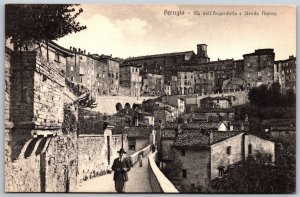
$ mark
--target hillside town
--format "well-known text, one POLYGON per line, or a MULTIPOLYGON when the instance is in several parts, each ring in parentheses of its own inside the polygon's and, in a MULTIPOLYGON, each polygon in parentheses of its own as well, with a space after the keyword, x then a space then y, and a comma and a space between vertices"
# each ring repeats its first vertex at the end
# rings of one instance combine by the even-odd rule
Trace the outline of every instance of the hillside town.
POLYGON ((296 91, 296 57, 292 55, 281 60, 275 60, 276 51, 272 48, 254 49, 252 53, 242 54, 240 59, 221 59, 210 61, 209 54, 213 53, 205 43, 195 44, 196 50, 182 51, 175 49, 173 53, 154 54, 124 58, 115 57, 111 54, 100 54, 72 46, 66 48, 53 41, 35 44, 28 51, 19 48, 6 39, 5 54, 5 192, 115 192, 113 187, 112 166, 119 150, 123 149, 131 163, 128 192, 181 193, 191 192, 204 193, 293 193, 295 189, 295 179, 296 91), (252 188, 236 191, 230 189, 239 187, 235 185, 244 181, 237 179, 241 168, 246 175, 242 178, 247 179, 248 173, 260 180, 258 169, 265 169, 264 178, 268 177, 271 187, 266 183, 265 188, 252 188), (283 177, 284 185, 279 180, 279 175, 283 177), (142 179, 141 183, 133 182, 142 179))

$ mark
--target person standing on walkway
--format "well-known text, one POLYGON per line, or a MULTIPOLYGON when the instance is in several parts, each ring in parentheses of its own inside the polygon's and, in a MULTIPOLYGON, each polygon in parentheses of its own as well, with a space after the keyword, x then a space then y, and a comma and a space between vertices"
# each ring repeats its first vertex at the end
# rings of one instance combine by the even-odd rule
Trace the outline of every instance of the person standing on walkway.
POLYGON ((114 176, 113 178, 115 182, 115 190, 119 193, 124 193, 125 191, 126 182, 128 181, 128 176, 127 172, 129 172, 131 168, 129 161, 124 158, 124 154, 126 154, 125 150, 122 148, 118 151, 117 152, 119 153, 119 157, 115 159, 112 166, 112 170, 114 171, 114 176))

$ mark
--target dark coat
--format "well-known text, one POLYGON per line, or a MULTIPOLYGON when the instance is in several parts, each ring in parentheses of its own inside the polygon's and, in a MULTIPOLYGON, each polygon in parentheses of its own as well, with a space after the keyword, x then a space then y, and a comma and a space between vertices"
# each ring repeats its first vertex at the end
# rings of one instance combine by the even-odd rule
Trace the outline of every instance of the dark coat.
POLYGON ((113 163, 112 168, 112 169, 114 172, 114 181, 119 180, 121 180, 118 178, 122 178, 120 179, 126 182, 127 180, 128 182, 128 176, 127 172, 130 171, 131 168, 130 163, 127 159, 123 159, 122 163, 119 159, 120 158, 116 158, 113 163), (118 168, 123 170, 120 171, 117 171, 118 168), (125 168, 125 171, 122 169, 125 168))

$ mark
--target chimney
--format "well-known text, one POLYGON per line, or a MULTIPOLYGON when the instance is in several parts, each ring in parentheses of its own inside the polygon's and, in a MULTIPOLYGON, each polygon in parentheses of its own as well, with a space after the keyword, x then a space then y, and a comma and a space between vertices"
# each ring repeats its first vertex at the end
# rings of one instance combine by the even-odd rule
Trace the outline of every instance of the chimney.
POLYGON ((112 57, 112 54, 110 54, 110 57, 112 57))
POLYGON ((84 54, 86 54, 86 50, 84 50, 84 54))
POLYGON ((78 52, 81 53, 81 49, 79 48, 78 47, 78 52))
POLYGON ((72 50, 72 48, 74 47, 70 46, 70 50, 72 50))

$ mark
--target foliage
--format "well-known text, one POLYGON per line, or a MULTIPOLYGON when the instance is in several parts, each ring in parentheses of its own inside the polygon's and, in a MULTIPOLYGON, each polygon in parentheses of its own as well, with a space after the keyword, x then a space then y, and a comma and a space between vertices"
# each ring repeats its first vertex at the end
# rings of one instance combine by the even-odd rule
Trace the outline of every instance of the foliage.
POLYGON ((77 101, 80 107, 85 108, 96 108, 97 106, 96 100, 95 97, 92 96, 90 92, 86 91, 87 92, 83 92, 81 96, 80 95, 77 101))
POLYGON ((79 97, 77 100, 77 102, 81 108, 96 108, 97 106, 96 100, 95 97, 92 96, 88 88, 87 88, 83 86, 79 86, 79 84, 75 84, 66 79, 65 81, 67 86, 75 95, 79 97))
POLYGON ((73 133, 77 131, 77 122, 76 117, 74 111, 71 106, 70 104, 64 104, 64 120, 62 124, 62 130, 64 134, 73 133))
POLYGON ((182 162, 178 159, 174 157, 174 155, 170 156, 174 158, 174 160, 166 164, 166 165, 162 170, 163 174, 168 178, 179 191, 182 191, 183 187, 181 183, 182 179, 182 171, 181 173, 182 167, 182 162))
POLYGON ((80 23, 75 20, 83 11, 81 7, 77 12, 74 7, 79 5, 65 4, 6 4, 5 9, 5 35, 6 39, 10 38, 12 43, 19 48, 23 47, 27 48, 31 46, 36 43, 47 43, 53 40, 55 40, 73 32, 78 32, 82 30, 86 29, 86 26, 81 26, 80 23))
POLYGON ((249 92, 248 96, 249 96, 250 103, 256 106, 261 107, 280 107, 278 106, 285 107, 295 107, 296 105, 296 96, 293 90, 289 89, 290 90, 287 90, 285 94, 281 93, 280 88, 280 83, 276 82, 272 84, 270 88, 269 88, 265 85, 260 85, 262 86, 252 88, 249 92))
POLYGON ((99 114, 100 115, 84 117, 80 117, 78 122, 79 132, 81 134, 103 134, 104 128, 104 124, 102 116, 99 114))
MULTIPOLYGON (((279 165, 278 166, 270 165, 265 165, 265 161, 267 158, 262 154, 261 156, 255 159, 250 157, 246 162, 239 164, 227 171, 225 175, 221 178, 217 178, 211 181, 210 186, 213 192, 218 193, 295 193, 295 177, 291 176, 291 170, 283 167, 279 165)), ((296 172, 292 170, 294 173, 296 172)))

